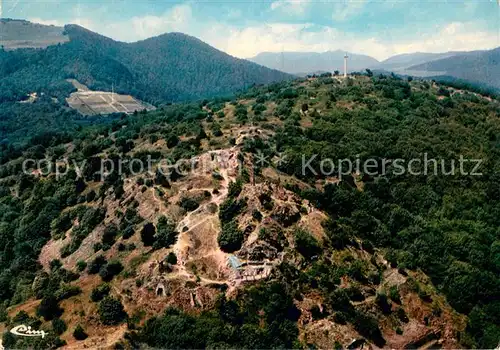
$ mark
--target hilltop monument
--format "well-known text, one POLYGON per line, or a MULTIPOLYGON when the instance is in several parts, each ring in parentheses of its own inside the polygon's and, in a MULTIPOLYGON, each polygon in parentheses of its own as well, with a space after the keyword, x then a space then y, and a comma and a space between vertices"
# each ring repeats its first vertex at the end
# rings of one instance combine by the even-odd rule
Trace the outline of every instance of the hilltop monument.
POLYGON ((347 52, 344 57, 344 78, 347 78, 347 61, 348 57, 347 52))

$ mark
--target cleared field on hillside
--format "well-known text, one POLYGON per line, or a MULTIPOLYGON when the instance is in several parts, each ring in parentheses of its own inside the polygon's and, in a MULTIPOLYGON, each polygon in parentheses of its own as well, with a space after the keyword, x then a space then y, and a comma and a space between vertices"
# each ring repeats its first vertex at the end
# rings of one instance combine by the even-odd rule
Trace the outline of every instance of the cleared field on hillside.
POLYGON ((137 100, 129 95, 121 95, 109 92, 93 91, 79 91, 71 94, 71 95, 67 100, 69 106, 77 110, 84 115, 93 115, 117 113, 124 113, 129 114, 135 111, 150 110, 154 110, 155 107, 137 100))
POLYGON ((69 41, 69 37, 64 34, 64 28, 56 26, 39 24, 21 20, 0 19, 0 46, 3 46, 7 50, 12 50, 22 48, 45 48, 52 45, 69 41))

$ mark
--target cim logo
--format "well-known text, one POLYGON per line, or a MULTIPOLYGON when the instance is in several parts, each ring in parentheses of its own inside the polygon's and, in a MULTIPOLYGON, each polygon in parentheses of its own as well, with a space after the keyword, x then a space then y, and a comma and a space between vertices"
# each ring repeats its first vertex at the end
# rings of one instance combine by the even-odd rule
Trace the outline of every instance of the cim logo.
POLYGON ((19 325, 10 330, 10 334, 11 333, 15 335, 27 337, 40 337, 44 338, 47 334, 46 332, 42 330, 42 331, 33 330, 32 331, 31 326, 19 325))

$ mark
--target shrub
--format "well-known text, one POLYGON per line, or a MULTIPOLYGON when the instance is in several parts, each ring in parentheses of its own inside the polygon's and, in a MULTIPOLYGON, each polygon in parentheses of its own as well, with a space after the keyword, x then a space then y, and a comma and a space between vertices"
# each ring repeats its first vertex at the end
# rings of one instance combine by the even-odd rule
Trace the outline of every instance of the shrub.
POLYGON ((167 262, 168 263, 172 265, 176 265, 177 263, 177 258, 175 253, 174 252, 170 252, 167 256, 166 260, 167 262))
POLYGON ((200 203, 196 199, 187 197, 183 197, 179 202, 178 205, 188 212, 194 211, 195 210, 199 207, 200 203))
POLYGON ((96 197, 96 192, 93 190, 92 190, 88 192, 86 196, 86 201, 88 202, 92 202, 96 197))
POLYGON ((105 260, 104 256, 100 255, 101 256, 97 256, 88 266, 88 270, 87 268, 89 274, 97 274, 106 263, 106 258, 105 260))
POLYGON ((389 290, 389 298, 393 301, 398 304, 401 304, 401 299, 400 294, 398 290, 397 286, 391 286, 389 290))
POLYGON ((65 322, 61 319, 60 318, 56 318, 52 320, 52 328, 57 335, 61 335, 63 333, 67 330, 67 326, 65 322))
POLYGON ((135 232, 134 227, 130 225, 126 227, 122 235, 122 238, 126 240, 133 236, 135 232))
POLYGON ((419 288, 418 294, 419 296, 423 301, 430 302, 432 301, 432 297, 430 291, 425 287, 421 287, 423 288, 419 288))
POLYGON ((123 270, 123 266, 120 262, 116 261, 114 262, 110 262, 102 267, 99 272, 99 274, 101 277, 103 281, 108 282, 110 281, 123 270))
POLYGON ((50 266, 50 271, 53 272, 57 270, 62 267, 62 262, 58 259, 53 259, 55 260, 51 260, 49 264, 50 266))
POLYGON ((329 296, 329 303, 334 310, 337 311, 343 312, 347 314, 351 313, 353 311, 353 307, 345 290, 343 289, 336 289, 336 290, 332 292, 329 296))
POLYGON ((81 288, 77 286, 73 286, 65 284, 64 283, 54 295, 58 301, 64 300, 81 293, 81 288))
POLYGON ((388 314, 391 313, 391 304, 390 304, 386 295, 387 294, 381 293, 377 293, 375 301, 376 303, 380 308, 384 314, 388 314))
POLYGON ((350 287, 346 289, 346 292, 350 299, 350 300, 355 301, 361 301, 365 300, 365 298, 358 285, 351 285, 350 287))
POLYGON ((403 322, 405 323, 409 322, 409 318, 407 316, 405 311, 402 307, 398 307, 396 311, 396 314, 399 319, 403 322))
POLYGON ((305 258, 309 260, 313 257, 320 254, 321 248, 317 240, 308 232, 302 229, 297 229, 294 234, 295 242, 295 246, 298 252, 305 258))
POLYGON ((107 296, 99 303, 99 307, 98 311, 100 318, 101 322, 106 325, 116 325, 122 323, 126 319, 127 315, 120 301, 111 297, 107 296))
POLYGON ((115 243, 116 238, 118 234, 118 228, 114 225, 109 225, 104 229, 102 240, 103 250, 107 250, 108 249, 115 243))
POLYGON ((383 338, 376 319, 370 315, 367 314, 361 311, 356 310, 354 316, 352 323, 355 329, 363 336, 375 342, 376 346, 382 346, 385 344, 385 340, 383 338))
POLYGON ((242 183, 239 179, 235 182, 231 181, 229 184, 228 191, 228 196, 232 198, 234 198, 238 197, 242 190, 242 183))
POLYGON ((336 312, 333 316, 334 322, 339 324, 344 325, 347 323, 348 318, 345 313, 341 312, 336 312))
POLYGON ((82 341, 80 340, 85 340, 88 336, 84 330, 81 325, 77 325, 73 332, 73 337, 77 340, 82 341))
POLYGON ((97 302, 101 301, 104 297, 108 295, 110 291, 110 287, 109 284, 101 284, 93 289, 90 296, 91 301, 96 302, 97 302))
POLYGON ((100 251, 103 247, 101 242, 97 242, 93 244, 93 251, 96 252, 100 251))
POLYGON ((216 122, 214 122, 211 127, 211 129, 213 136, 218 137, 223 136, 223 132, 222 132, 220 124, 216 122))
POLYGON ((77 271, 81 272, 85 270, 87 266, 87 263, 85 261, 81 260, 79 261, 78 261, 76 265, 77 269, 77 271))
POLYGON ((262 215, 256 208, 252 213, 252 217, 258 221, 260 222, 261 221, 263 216, 262 215))

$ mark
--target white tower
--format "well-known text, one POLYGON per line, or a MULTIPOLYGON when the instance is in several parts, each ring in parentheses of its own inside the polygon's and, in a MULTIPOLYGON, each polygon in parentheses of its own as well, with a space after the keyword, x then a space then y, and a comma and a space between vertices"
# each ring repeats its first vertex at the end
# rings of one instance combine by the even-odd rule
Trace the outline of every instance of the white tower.
POLYGON ((347 52, 344 57, 344 78, 347 78, 347 61, 348 57, 347 52))
POLYGON ((284 72, 285 70, 285 61, 284 50, 284 46, 282 46, 282 48, 280 60, 281 71, 284 72))

